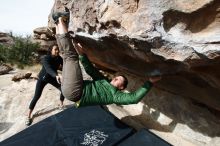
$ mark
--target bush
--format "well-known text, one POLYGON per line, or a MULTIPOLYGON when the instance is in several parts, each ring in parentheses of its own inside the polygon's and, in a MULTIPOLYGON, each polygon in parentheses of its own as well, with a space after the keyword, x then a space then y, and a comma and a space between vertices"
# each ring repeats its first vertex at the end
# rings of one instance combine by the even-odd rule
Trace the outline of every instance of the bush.
POLYGON ((34 54, 36 54, 36 49, 40 47, 41 46, 37 43, 32 43, 31 38, 30 36, 23 37, 19 36, 13 37, 14 40, 14 44, 10 46, 5 46, 0 44, 0 61, 2 62, 14 64, 19 65, 17 66, 22 67, 26 65, 32 65, 34 62, 34 54))

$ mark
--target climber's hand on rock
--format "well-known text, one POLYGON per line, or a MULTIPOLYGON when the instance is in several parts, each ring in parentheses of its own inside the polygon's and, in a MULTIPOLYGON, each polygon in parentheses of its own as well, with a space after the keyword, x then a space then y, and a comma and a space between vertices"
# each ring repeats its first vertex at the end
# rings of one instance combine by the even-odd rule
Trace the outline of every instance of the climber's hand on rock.
POLYGON ((75 43, 75 46, 78 54, 80 55, 84 55, 85 53, 85 52, 81 44, 79 43, 75 43))
POLYGON ((57 81, 60 85, 62 82, 62 76, 61 75, 57 75, 56 78, 57 81))
POLYGON ((162 77, 160 76, 151 76, 153 77, 149 77, 149 81, 152 83, 155 83, 159 81, 159 79, 160 81, 162 77))

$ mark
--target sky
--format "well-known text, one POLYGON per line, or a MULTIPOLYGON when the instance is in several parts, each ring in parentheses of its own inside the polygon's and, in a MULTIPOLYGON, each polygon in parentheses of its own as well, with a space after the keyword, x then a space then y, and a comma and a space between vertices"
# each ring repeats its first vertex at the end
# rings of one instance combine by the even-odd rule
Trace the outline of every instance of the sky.
POLYGON ((51 10, 54 3, 54 0, 0 0, 0 32, 8 32, 12 31, 14 33, 12 34, 21 35, 32 35, 34 29, 39 27, 46 26, 47 26, 48 20, 48 14, 49 16, 51 10))

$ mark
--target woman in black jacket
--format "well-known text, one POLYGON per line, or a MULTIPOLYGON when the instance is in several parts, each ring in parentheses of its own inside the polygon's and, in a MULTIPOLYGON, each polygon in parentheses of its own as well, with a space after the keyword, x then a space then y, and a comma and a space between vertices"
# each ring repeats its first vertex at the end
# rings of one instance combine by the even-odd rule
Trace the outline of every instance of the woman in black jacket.
MULTIPOLYGON (((32 122, 31 115, 34 108, 41 95, 44 88, 48 83, 52 85, 61 91, 61 76, 59 76, 57 70, 62 70, 63 61, 60 55, 59 54, 59 49, 57 45, 54 45, 48 49, 48 54, 42 58, 42 68, 39 74, 39 77, 36 84, 36 87, 34 96, 31 101, 29 107, 29 111, 28 116, 25 123, 28 127, 32 122)), ((61 92, 60 96, 61 106, 62 107, 63 105, 64 97, 61 92)))

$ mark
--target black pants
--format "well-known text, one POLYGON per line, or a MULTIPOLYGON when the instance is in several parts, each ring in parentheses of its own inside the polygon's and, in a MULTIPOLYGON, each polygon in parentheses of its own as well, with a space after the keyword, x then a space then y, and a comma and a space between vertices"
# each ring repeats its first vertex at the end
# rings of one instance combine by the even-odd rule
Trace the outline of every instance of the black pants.
MULTIPOLYGON (((29 106, 29 109, 32 110, 33 110, 35 106, 41 95, 44 88, 48 83, 52 85, 61 91, 61 85, 57 83, 56 79, 51 77, 51 78, 44 79, 40 78, 38 80, 36 84, 35 93, 35 94, 29 106)), ((63 101, 64 101, 64 97, 62 93, 62 91, 60 95, 60 100, 63 101)))

